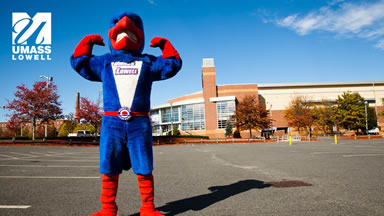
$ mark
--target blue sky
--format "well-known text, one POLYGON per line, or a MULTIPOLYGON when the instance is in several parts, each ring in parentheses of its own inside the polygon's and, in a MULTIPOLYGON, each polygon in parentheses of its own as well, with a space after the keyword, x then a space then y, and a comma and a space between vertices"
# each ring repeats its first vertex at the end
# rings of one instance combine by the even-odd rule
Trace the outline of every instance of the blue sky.
MULTIPOLYGON (((139 14, 143 18, 146 47, 143 52, 155 55, 161 55, 160 50, 149 47, 150 41, 155 35, 168 38, 179 52, 183 60, 183 67, 177 76, 166 81, 154 83, 152 93, 152 105, 163 104, 169 99, 201 90, 201 67, 203 58, 215 58, 217 85, 247 83, 280 83, 383 80, 384 64, 384 0, 359 1, 355 0, 294 0, 280 1, 276 0, 222 1, 176 0, 160 0, 112 1, 68 1, 10 1, 0 8, 1 42, 0 56, 2 77, 0 81, 0 107, 5 106, 7 99, 12 99, 17 85, 24 83, 30 88, 35 81, 40 81, 39 75, 52 76, 58 87, 64 115, 74 111, 76 92, 93 100, 97 99, 102 84, 88 81, 79 76, 70 66, 69 58, 79 41, 87 34, 100 34, 107 42, 108 22, 115 13, 122 11, 130 11, 139 14), (12 12, 26 12, 32 16, 37 12, 52 12, 52 61, 12 61, 12 12)), ((94 47, 94 54, 100 55, 109 51, 107 47, 94 47)), ((1 109, 0 121, 8 120, 1 109)))

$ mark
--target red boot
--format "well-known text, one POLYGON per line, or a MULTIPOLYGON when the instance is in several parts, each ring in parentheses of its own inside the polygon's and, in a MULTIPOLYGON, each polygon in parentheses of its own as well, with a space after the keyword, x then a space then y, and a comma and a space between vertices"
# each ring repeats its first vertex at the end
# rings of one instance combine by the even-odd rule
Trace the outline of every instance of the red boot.
POLYGON ((119 175, 109 175, 103 174, 102 179, 102 189, 101 196, 100 200, 102 204, 102 209, 98 212, 94 214, 90 215, 91 216, 116 216, 117 214, 118 208, 115 201, 117 193, 118 187, 118 183, 119 175))
POLYGON ((138 182, 140 194, 141 194, 142 206, 140 209, 140 216, 165 216, 159 212, 160 211, 155 210, 154 201, 154 182, 152 173, 147 175, 137 175, 138 182))

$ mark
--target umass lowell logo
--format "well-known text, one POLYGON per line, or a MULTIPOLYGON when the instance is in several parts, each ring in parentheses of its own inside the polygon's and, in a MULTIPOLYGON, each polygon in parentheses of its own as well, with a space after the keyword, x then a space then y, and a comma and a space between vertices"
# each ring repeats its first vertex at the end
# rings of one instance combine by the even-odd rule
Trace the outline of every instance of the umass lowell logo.
POLYGON ((40 12, 35 14, 32 18, 25 12, 16 12, 12 14, 12 60, 51 60, 50 56, 51 52, 51 13, 44 13, 40 12))
POLYGON ((136 62, 127 63, 123 62, 113 62, 112 64, 114 68, 114 74, 117 75, 138 75, 138 67, 136 66, 136 62))

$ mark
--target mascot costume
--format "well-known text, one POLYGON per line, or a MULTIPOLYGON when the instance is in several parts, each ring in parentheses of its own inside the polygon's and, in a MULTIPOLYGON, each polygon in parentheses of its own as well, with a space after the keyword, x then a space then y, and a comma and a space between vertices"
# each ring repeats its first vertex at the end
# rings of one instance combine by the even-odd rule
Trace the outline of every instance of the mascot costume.
POLYGON ((174 76, 181 68, 182 62, 178 53, 167 39, 158 37, 153 38, 150 47, 159 47, 162 51, 162 56, 157 57, 142 53, 144 46, 144 35, 142 19, 134 13, 122 12, 111 20, 108 34, 109 40, 110 53, 99 56, 92 55, 92 49, 94 44, 104 46, 103 39, 100 35, 89 35, 83 38, 75 49, 71 61, 72 67, 83 77, 88 80, 102 82, 104 105, 104 114, 101 127, 100 150, 100 170, 102 174, 101 210, 92 216, 116 216, 118 209, 115 200, 117 195, 119 175, 123 171, 132 168, 137 177, 142 203, 140 210, 140 216, 162 216, 160 212, 155 210, 154 201, 153 159, 152 142, 152 130, 150 118, 150 97, 152 82, 167 79, 174 76))

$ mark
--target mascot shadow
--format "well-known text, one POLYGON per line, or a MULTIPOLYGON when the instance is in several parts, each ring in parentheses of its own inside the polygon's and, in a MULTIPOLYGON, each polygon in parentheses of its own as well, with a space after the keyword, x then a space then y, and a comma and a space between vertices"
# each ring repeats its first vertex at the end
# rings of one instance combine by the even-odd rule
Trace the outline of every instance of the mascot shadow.
MULTIPOLYGON (((209 187, 210 193, 200 195, 176 201, 170 202, 163 206, 158 208, 157 209, 163 212, 167 216, 171 216, 179 214, 186 212, 190 210, 197 211, 204 209, 216 203, 231 197, 250 190, 255 189, 262 189, 273 186, 271 184, 267 184, 262 181, 254 180, 244 180, 228 185, 209 187)), ((139 216, 139 214, 134 214, 133 216, 139 216)))

